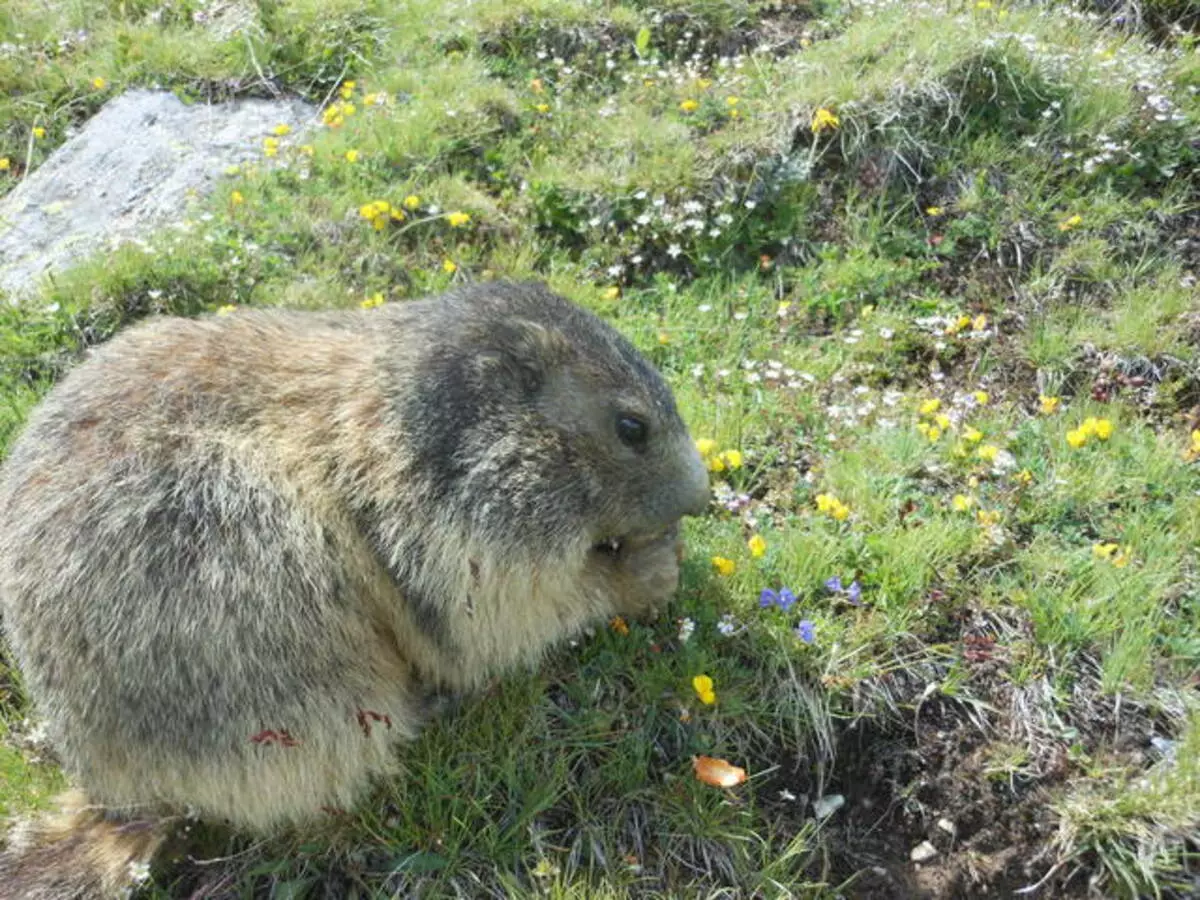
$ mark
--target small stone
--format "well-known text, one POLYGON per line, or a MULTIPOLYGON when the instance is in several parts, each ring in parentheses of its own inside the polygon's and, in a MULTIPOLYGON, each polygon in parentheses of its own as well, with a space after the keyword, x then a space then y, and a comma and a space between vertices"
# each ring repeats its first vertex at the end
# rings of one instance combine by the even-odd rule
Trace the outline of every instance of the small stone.
POLYGON ((937 827, 948 834, 953 837, 957 835, 957 827, 955 823, 947 818, 943 817, 937 821, 937 827))
POLYGON ((844 796, 839 794, 825 796, 813 801, 813 805, 814 813, 817 819, 824 819, 831 815, 839 809, 845 804, 844 796))
POLYGON ((920 863, 926 862, 937 856, 939 851, 929 841, 924 841, 913 848, 909 856, 913 862, 920 863))

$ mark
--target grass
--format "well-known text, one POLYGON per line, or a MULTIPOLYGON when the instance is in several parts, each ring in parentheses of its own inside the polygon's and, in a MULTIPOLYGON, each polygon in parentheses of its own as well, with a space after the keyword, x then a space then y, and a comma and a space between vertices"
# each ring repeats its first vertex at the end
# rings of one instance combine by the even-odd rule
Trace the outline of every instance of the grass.
MULTIPOLYGON (((691 523, 684 584, 664 623, 601 632, 454 711, 404 752, 409 775, 326 828, 255 847, 214 837, 219 863, 166 870, 145 896, 183 896, 186 888, 280 897, 425 896, 896 895, 970 896, 1038 883, 1044 896, 1185 896, 1198 878, 1200 718, 1200 469, 1186 452, 1200 423, 1196 229, 1200 221, 1200 70, 1188 5, 1149 4, 1145 32, 1062 5, 686 2, 237 0, 226 4, 15 0, 0 11, 0 186, 6 193, 106 100, 127 87, 162 85, 195 102, 289 91, 332 112, 178 212, 181 224, 103 259, 86 260, 27 302, 0 305, 0 448, 12 439, 34 402, 89 347, 145 315, 240 306, 351 307, 377 295, 397 303, 467 278, 538 277, 611 319, 667 373, 696 436, 743 455, 739 468, 713 464, 714 515, 691 523), (727 793, 697 782, 690 766, 693 754, 718 755, 748 769, 749 782, 727 793), (377 231, 361 209, 380 199, 404 211, 377 231), (698 704, 690 680, 702 672, 714 680, 717 703, 698 704), (794 591, 794 608, 760 608, 766 587, 794 591), (908 851, 928 839, 941 853, 918 870, 908 851), (825 585, 834 576, 863 588, 858 605, 825 585), (846 504, 842 521, 817 506, 824 493, 846 504), (1112 425, 1073 445, 1088 418, 1112 425), (818 817, 812 802, 834 796, 845 803, 818 817)), ((35 808, 56 780, 25 738, 27 708, 16 679, 0 682, 0 815, 35 808)))

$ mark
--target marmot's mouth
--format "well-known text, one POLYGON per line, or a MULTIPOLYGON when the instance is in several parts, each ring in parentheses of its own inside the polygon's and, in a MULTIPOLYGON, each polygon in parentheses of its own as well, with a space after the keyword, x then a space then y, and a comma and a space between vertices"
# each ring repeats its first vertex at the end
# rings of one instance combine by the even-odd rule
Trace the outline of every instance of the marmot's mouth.
POLYGON ((666 539, 671 532, 672 528, 665 528, 654 532, 641 534, 631 534, 619 537, 612 537, 604 539, 592 546, 593 551, 611 558, 619 558, 627 548, 638 548, 645 547, 666 539))

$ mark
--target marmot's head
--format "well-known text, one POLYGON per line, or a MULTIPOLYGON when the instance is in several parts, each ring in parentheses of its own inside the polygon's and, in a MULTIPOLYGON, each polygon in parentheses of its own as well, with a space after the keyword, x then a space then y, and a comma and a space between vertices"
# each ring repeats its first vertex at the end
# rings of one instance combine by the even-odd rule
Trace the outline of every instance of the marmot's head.
POLYGON ((585 551, 621 554, 622 546, 639 544, 674 527, 682 516, 703 514, 709 499, 708 474, 663 378, 626 338, 602 320, 538 284, 501 282, 476 285, 421 304, 420 317, 404 316, 406 333, 396 339, 426 342, 417 365, 419 388, 397 398, 396 412, 413 456, 413 474, 427 482, 430 502, 487 543, 541 555, 585 551))

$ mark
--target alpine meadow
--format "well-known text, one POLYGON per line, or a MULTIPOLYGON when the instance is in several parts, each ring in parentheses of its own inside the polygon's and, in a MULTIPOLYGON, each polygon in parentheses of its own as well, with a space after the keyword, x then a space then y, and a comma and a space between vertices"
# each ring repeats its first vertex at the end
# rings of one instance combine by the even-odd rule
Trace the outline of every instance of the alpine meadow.
MULTIPOLYGON (((963 898, 1197 898, 1200 879, 1200 3, 1189 0, 8 0, 0 5, 0 204, 108 103, 132 90, 169 90, 194 107, 253 98, 311 103, 311 121, 244 134, 253 157, 187 197, 167 222, 0 301, 0 459, 44 394, 90 350, 134 323, 159 314, 236 316, 251 308, 378 310, 474 281, 535 279, 602 316, 664 373, 710 473, 710 512, 686 521, 681 588, 656 622, 615 620, 455 704, 400 753, 404 777, 381 782, 364 804, 263 842, 201 823, 137 887, 138 900, 157 898, 963 898)), ((0 816, 6 830, 67 788, 3 639, 0 621, 0 816)))

